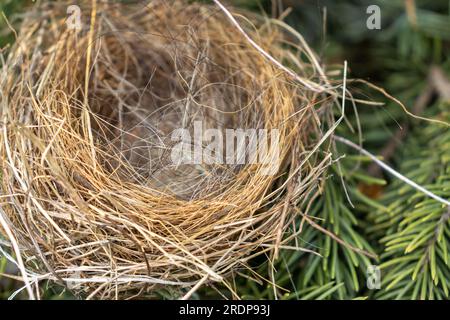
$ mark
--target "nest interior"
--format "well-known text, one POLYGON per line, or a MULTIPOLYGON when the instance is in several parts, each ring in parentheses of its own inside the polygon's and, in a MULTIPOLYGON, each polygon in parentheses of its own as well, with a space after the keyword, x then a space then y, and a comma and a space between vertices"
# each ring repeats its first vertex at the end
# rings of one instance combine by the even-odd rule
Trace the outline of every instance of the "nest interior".
MULTIPOLYGON (((20 29, 16 43, 9 52, 0 80, 0 110, 2 129, 0 137, 1 183, 0 213, 3 217, 2 232, 20 252, 27 278, 32 285, 46 279, 60 282, 82 297, 107 299, 153 296, 160 290, 173 288, 173 292, 181 292, 201 283, 227 282, 237 269, 246 268, 248 260, 261 253, 273 258, 277 249, 298 235, 298 210, 317 195, 322 175, 331 158, 318 151, 317 142, 322 136, 323 123, 332 122, 331 107, 334 102, 327 94, 310 90, 268 61, 216 7, 176 1, 149 1, 144 4, 126 5, 86 2, 81 6, 83 30, 69 30, 66 24, 66 3, 44 4, 29 12, 20 29), (202 129, 278 129, 279 135, 276 174, 262 174, 272 159, 264 164, 234 164, 220 163, 174 164, 170 156, 174 144, 172 133, 180 127, 193 134, 196 123, 201 123, 202 129), (20 56, 22 61, 19 66, 12 63, 20 56)), ((324 80, 313 63, 310 50, 281 27, 265 18, 246 13, 238 18, 248 35, 262 48, 291 68, 307 82, 317 81, 319 87, 324 80)))

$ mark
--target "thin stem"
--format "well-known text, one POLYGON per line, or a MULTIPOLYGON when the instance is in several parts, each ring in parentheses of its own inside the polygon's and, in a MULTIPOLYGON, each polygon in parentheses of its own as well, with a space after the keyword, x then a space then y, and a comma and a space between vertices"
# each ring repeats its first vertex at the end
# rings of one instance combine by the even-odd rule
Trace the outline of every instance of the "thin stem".
POLYGON ((335 140, 347 145, 354 149, 358 150, 361 153, 369 157, 376 163, 385 170, 391 174, 404 182, 417 190, 438 201, 450 207, 450 202, 447 200, 442 198, 423 187, 396 171, 392 168, 380 160, 375 156, 366 150, 352 142, 344 138, 338 136, 334 136, 335 140))
POLYGON ((279 68, 286 72, 293 78, 297 80, 307 88, 315 92, 322 92, 321 88, 318 88, 312 84, 308 83, 292 70, 286 67, 267 52, 256 43, 244 30, 237 21, 229 10, 218 0, 214 0, 215 4, 221 9, 233 24, 238 30, 255 49, 268 60, 279 68))

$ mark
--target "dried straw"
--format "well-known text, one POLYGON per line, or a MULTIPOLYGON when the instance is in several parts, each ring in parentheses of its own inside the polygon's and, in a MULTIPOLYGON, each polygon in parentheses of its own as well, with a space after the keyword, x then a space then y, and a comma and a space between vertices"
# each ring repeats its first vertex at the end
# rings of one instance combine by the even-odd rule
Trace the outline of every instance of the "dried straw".
POLYGON ((333 115, 333 106, 340 111, 339 94, 325 77, 325 72, 301 36, 282 23, 244 12, 231 14, 226 7, 189 4, 184 1, 150 1, 145 4, 125 5, 89 2, 82 4, 82 31, 70 30, 65 25, 67 3, 42 4, 24 17, 15 45, 9 50, 0 75, 1 156, 0 213, 1 230, 17 258, 9 257, 19 266, 30 296, 35 297, 33 286, 44 280, 53 280, 65 285, 74 293, 87 298, 109 299, 154 296, 161 289, 170 290, 175 296, 189 298, 202 284, 227 283, 236 270, 247 268, 248 259, 264 253, 271 260, 302 231, 295 227, 299 217, 307 217, 307 205, 319 194, 323 173, 332 159, 325 142, 336 126, 333 115), (263 164, 235 165, 219 164, 175 165, 170 161, 171 133, 177 128, 191 129, 198 119, 207 128, 240 128, 279 129, 280 163, 277 175, 262 175, 263 164), (23 64, 13 64, 20 56, 23 64))

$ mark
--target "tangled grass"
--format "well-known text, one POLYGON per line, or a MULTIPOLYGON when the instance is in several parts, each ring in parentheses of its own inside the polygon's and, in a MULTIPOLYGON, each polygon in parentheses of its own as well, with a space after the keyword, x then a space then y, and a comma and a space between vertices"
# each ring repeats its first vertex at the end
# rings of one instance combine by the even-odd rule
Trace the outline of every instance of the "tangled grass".
MULTIPOLYGON (((300 35, 279 21, 244 12, 231 14, 225 7, 193 4, 182 1, 150 1, 144 4, 123 5, 91 1, 81 5, 83 30, 69 30, 66 24, 68 2, 41 4, 26 14, 14 44, 9 50, 0 75, 1 157, 0 212, 2 243, 16 254, 8 257, 20 268, 30 298, 38 298, 33 287, 43 280, 51 280, 63 284, 78 296, 101 299, 155 297, 158 291, 170 289, 174 296, 187 298, 202 285, 224 284, 232 290, 229 280, 255 256, 263 254, 269 259, 276 259, 279 250, 289 245, 301 232, 294 222, 310 223, 312 219, 307 216, 309 205, 319 194, 324 171, 332 160, 328 139, 336 125, 333 111, 340 110, 338 87, 330 83, 314 54, 300 35), (192 132, 194 121, 202 121, 204 128, 279 129, 279 160, 276 175, 263 174, 264 164, 174 164, 170 161, 171 135, 178 127, 192 132)), ((310 250, 296 245, 295 250, 310 250)))

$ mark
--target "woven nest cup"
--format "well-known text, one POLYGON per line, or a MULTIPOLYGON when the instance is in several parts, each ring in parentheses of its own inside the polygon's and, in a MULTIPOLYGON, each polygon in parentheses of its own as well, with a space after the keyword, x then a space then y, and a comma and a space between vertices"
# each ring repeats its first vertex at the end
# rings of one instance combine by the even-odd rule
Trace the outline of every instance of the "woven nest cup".
POLYGON ((331 157, 320 152, 318 141, 324 140, 322 126, 332 122, 330 94, 319 90, 325 80, 313 55, 300 36, 278 21, 234 10, 231 17, 219 7, 176 1, 151 1, 144 4, 119 4, 87 2, 79 7, 79 19, 73 16, 78 10, 64 3, 40 5, 26 14, 14 45, 10 48, 1 74, 0 203, 2 243, 10 246, 31 295, 35 290, 31 287, 44 280, 57 281, 80 297, 101 299, 155 297, 164 290, 174 297, 188 296, 201 285, 225 284, 256 255, 265 254, 268 259, 275 259, 280 249, 298 235, 299 208, 306 206, 317 195, 322 175, 331 157))

